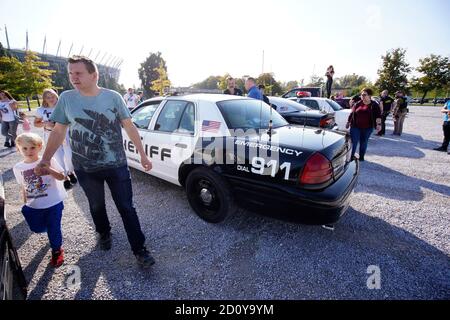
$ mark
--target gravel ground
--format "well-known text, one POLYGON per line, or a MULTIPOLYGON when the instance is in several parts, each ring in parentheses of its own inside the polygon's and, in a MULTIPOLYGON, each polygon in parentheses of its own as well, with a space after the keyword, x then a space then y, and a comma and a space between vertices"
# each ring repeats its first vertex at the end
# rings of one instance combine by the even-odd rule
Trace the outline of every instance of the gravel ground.
POLYGON ((359 182, 351 199, 351 207, 332 232, 316 226, 305 226, 277 220, 240 209, 238 213, 224 223, 216 225, 208 224, 199 219, 190 208, 183 189, 132 169, 134 199, 149 248, 158 262, 146 272, 138 268, 129 247, 120 217, 109 196, 107 204, 113 229, 113 249, 107 253, 96 249, 96 237, 84 194, 78 185, 71 191, 65 205, 63 224, 64 245, 67 263, 56 271, 49 267, 50 249, 45 235, 32 234, 21 216, 19 194, 11 168, 19 159, 18 154, 4 149, 0 150, 0 169, 4 174, 8 221, 29 285, 29 299, 450 299, 450 186, 449 155, 431 150, 443 140, 439 108, 421 107, 410 107, 411 112, 405 122, 405 133, 401 138, 392 136, 392 122, 388 122, 388 136, 371 138, 366 162, 362 164, 359 182), (369 290, 367 286, 368 266, 379 266, 381 274, 381 289, 369 290), (73 265, 81 270, 81 286, 73 282, 73 265))

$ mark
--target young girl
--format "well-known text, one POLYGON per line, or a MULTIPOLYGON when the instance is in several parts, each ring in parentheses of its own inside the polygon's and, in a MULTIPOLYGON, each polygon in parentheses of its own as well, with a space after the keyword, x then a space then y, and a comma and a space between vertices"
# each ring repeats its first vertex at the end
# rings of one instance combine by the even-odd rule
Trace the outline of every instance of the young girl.
MULTIPOLYGON (((49 121, 51 115, 54 110, 59 97, 55 91, 51 89, 45 89, 43 93, 43 101, 42 106, 37 109, 35 117, 34 126, 40 128, 44 128, 44 140, 46 144, 50 134, 54 126, 53 122, 49 121)), ((59 147, 54 156, 55 158, 63 168, 67 179, 63 182, 66 189, 70 189, 77 183, 77 179, 73 172, 74 170, 71 158, 72 156, 68 135, 67 135, 65 140, 61 146, 59 147)))
POLYGON ((52 255, 50 263, 53 267, 60 267, 64 261, 64 252, 62 248, 62 241, 61 222, 63 206, 63 201, 67 195, 62 183, 65 177, 63 170, 53 158, 50 167, 45 168, 45 175, 41 176, 36 175, 34 171, 35 167, 40 161, 39 153, 43 145, 43 140, 39 135, 32 133, 23 133, 16 138, 17 148, 23 157, 23 161, 16 164, 13 169, 16 180, 21 185, 24 202, 22 213, 32 232, 40 233, 47 232, 52 251, 52 255))
POLYGON ((17 134, 17 129, 18 121, 16 118, 17 107, 17 103, 7 91, 0 90, 0 109, 2 122, 1 123, 1 132, 5 137, 5 142, 4 147, 11 148, 15 146, 14 142, 16 138, 17 134))

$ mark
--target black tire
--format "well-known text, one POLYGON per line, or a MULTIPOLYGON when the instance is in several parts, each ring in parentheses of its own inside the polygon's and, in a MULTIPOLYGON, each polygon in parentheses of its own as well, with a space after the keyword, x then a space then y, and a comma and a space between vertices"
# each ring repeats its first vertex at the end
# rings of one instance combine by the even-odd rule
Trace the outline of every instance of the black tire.
POLYGON ((190 172, 187 178, 185 186, 189 204, 199 217, 210 223, 218 223, 223 221, 228 217, 235 212, 236 208, 234 198, 227 182, 221 177, 218 174, 207 168, 199 167, 190 172))

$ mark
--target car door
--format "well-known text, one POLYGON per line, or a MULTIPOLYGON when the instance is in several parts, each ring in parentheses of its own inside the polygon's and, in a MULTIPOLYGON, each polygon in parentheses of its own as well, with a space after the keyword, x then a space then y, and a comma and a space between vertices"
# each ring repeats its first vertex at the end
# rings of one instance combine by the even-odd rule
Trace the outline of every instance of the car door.
POLYGON ((190 160, 194 149, 195 141, 197 134, 196 125, 196 107, 193 102, 175 99, 177 100, 167 100, 161 109, 153 125, 153 129, 150 134, 153 147, 150 151, 150 155, 152 160, 160 169, 158 176, 163 179, 175 184, 179 184, 178 175, 178 171, 182 163, 186 160, 190 160))
MULTIPOLYGON (((149 101, 144 103, 137 108, 133 110, 132 114, 132 120, 138 131, 142 141, 145 150, 147 155, 149 155, 148 137, 149 131, 149 126, 153 117, 161 102, 157 100, 155 101, 149 101)), ((136 148, 133 143, 129 138, 125 130, 122 130, 124 145, 127 161, 130 166, 140 170, 144 170, 140 164, 140 156, 138 153, 136 148)), ((160 170, 154 163, 152 171, 156 171, 160 170)))

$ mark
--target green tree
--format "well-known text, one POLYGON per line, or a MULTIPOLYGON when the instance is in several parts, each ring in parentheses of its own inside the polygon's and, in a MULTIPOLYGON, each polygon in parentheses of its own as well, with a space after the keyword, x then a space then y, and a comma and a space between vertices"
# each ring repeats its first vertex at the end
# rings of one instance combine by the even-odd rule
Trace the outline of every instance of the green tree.
POLYGON ((412 88, 419 92, 423 93, 422 99, 424 99, 429 91, 435 90, 435 98, 439 91, 447 88, 450 84, 450 62, 449 57, 443 57, 439 55, 432 54, 429 56, 419 60, 419 67, 415 69, 424 76, 414 78, 412 82, 412 88))
POLYGON ((49 63, 47 62, 41 61, 37 54, 31 51, 26 52, 25 60, 22 64, 23 70, 23 76, 22 80, 20 84, 20 90, 22 94, 26 97, 29 109, 30 109, 29 98, 33 96, 41 93, 44 89, 52 87, 52 75, 56 71, 48 69, 49 63))
POLYGON ((350 96, 354 96, 355 95, 360 94, 361 91, 365 88, 371 88, 374 93, 375 96, 377 93, 377 89, 375 85, 371 82, 370 81, 366 81, 366 82, 361 84, 357 87, 352 89, 350 93, 350 96))
POLYGON ((169 79, 168 78, 167 72, 163 65, 161 64, 156 70, 159 76, 158 79, 154 80, 151 88, 153 92, 157 93, 161 96, 165 94, 163 93, 170 88, 171 83, 169 79))
POLYGON ((15 99, 21 100, 23 92, 22 93, 21 84, 24 78, 23 65, 19 60, 14 57, 2 56, 0 59, 0 89, 7 90, 12 94, 15 99))
POLYGON ((257 86, 261 84, 265 86, 265 91, 267 95, 280 95, 284 92, 283 91, 280 84, 275 80, 274 75, 273 73, 263 73, 256 79, 257 83, 257 86))
POLYGON ((407 75, 412 70, 406 60, 406 49, 397 48, 387 52, 385 56, 382 56, 382 67, 378 71, 378 75, 379 77, 375 84, 378 91, 388 90, 390 92, 394 92, 398 90, 402 90, 407 93, 408 85, 407 75))
POLYGON ((345 75, 342 77, 336 79, 333 84, 335 89, 352 89, 357 88, 364 84, 368 82, 368 79, 365 77, 354 73, 350 75, 345 75))
POLYGON ((191 86, 194 87, 192 88, 198 89, 217 90, 222 88, 224 82, 224 78, 221 76, 209 76, 209 77, 202 81, 191 86))
POLYGON ((141 81, 141 85, 144 90, 144 96, 151 98, 155 95, 155 91, 152 89, 154 81, 160 79, 160 74, 158 71, 159 68, 163 68, 167 74, 167 68, 165 60, 162 57, 161 52, 151 53, 141 65, 138 70, 138 74, 141 81))
POLYGON ((281 88, 283 92, 283 93, 291 90, 300 86, 298 81, 289 81, 281 84, 281 88))
POLYGON ((319 76, 316 75, 312 75, 310 81, 306 86, 309 87, 323 87, 325 86, 325 82, 323 78, 319 76))

